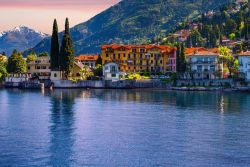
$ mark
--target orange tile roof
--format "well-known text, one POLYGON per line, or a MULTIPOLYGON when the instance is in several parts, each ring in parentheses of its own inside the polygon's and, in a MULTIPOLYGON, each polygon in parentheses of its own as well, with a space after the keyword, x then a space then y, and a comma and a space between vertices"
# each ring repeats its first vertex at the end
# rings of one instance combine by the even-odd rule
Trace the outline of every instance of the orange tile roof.
POLYGON ((185 50, 185 54, 192 54, 198 51, 206 51, 206 49, 202 47, 196 47, 194 48, 186 48, 185 50))
POLYGON ((206 48, 201 47, 197 47, 195 48, 186 48, 185 52, 186 54, 186 56, 201 56, 205 55, 203 56, 208 55, 219 55, 218 50, 217 48, 206 49, 206 48))
POLYGON ((77 57, 75 57, 75 60, 82 61, 97 61, 99 56, 97 55, 81 55, 77 57))
POLYGON ((250 56, 250 51, 245 51, 247 52, 242 52, 239 54, 237 55, 240 56, 250 56))
POLYGON ((106 49, 110 48, 113 49, 125 48, 126 49, 138 48, 147 49, 151 49, 156 48, 164 51, 171 52, 176 51, 176 48, 166 45, 124 45, 116 44, 113 44, 109 45, 102 45, 101 49, 103 50, 106 49))

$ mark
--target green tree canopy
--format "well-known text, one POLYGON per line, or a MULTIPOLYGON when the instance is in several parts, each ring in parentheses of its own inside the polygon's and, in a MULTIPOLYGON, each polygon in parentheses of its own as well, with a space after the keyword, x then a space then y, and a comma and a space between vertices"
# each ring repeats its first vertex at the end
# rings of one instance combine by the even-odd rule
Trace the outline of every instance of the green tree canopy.
POLYGON ((27 64, 28 63, 37 59, 37 56, 34 54, 29 54, 27 57, 26 62, 27 60, 27 64))
POLYGON ((49 56, 48 52, 43 52, 39 54, 39 57, 45 57, 49 56))
POLYGON ((233 73, 235 73, 238 69, 238 59, 237 59, 233 56, 232 52, 229 48, 225 46, 221 46, 220 48, 219 46, 219 52, 222 56, 221 58, 223 62, 226 66, 227 67, 229 72, 229 76, 231 77, 233 73))
POLYGON ((4 79, 7 75, 8 74, 7 71, 6 67, 6 63, 2 62, 0 62, 0 82, 4 80, 4 79))
POLYGON ((26 71, 26 62, 22 55, 20 55, 22 54, 16 51, 18 50, 14 50, 11 56, 9 57, 7 67, 7 71, 10 73, 15 73, 19 74, 27 72, 26 71))

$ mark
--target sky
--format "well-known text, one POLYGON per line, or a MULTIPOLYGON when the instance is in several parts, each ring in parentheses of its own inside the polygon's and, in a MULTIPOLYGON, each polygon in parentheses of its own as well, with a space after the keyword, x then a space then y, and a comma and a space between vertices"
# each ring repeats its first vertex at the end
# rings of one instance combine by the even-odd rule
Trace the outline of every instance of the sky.
POLYGON ((61 31, 63 30, 65 18, 68 17, 70 22, 70 27, 74 27, 73 26, 88 20, 88 19, 101 12, 113 5, 117 3, 120 0, 0 0, 0 18, 1 22, 0 27, 0 32, 12 29, 18 26, 27 26, 33 29, 49 34, 51 34, 52 30, 52 26, 54 18, 56 18, 58 23, 59 29, 61 31))

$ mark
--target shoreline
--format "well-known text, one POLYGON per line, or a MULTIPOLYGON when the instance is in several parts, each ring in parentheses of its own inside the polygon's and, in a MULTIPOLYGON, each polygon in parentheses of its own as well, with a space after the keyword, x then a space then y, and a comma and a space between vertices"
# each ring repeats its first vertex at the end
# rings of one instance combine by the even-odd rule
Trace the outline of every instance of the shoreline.
POLYGON ((152 88, 140 88, 136 87, 132 88, 124 87, 115 88, 109 87, 104 88, 100 87, 67 87, 55 88, 51 89, 47 88, 42 89, 28 88, 9 87, 0 86, 0 89, 11 89, 30 90, 70 90, 83 89, 88 90, 92 89, 99 90, 134 90, 153 91, 169 91, 188 92, 239 92, 250 93, 250 89, 249 87, 233 88, 214 87, 179 87, 157 88, 158 87, 152 88))

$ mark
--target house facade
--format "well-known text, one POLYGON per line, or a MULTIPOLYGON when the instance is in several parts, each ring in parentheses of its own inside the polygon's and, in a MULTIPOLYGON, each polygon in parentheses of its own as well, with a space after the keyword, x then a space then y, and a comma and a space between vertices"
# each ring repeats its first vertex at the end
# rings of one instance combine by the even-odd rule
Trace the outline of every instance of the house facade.
POLYGON ((117 64, 113 63, 108 63, 104 65, 103 68, 103 72, 104 80, 110 80, 115 81, 119 80, 119 68, 117 64))
POLYGON ((121 72, 160 72, 164 73, 169 72, 176 72, 176 48, 164 45, 118 45, 115 44, 111 45, 103 45, 101 49, 102 64, 113 63, 117 64, 121 72))
POLYGON ((49 73, 51 72, 50 65, 50 60, 49 56, 41 56, 43 57, 38 57, 36 60, 32 61, 27 64, 27 73, 33 75, 31 76, 36 76, 40 78, 38 79, 49 79, 51 74, 49 73))
POLYGON ((88 67, 92 68, 96 66, 96 61, 98 60, 99 56, 100 55, 81 55, 76 57, 75 56, 75 61, 81 62, 84 66, 88 66, 88 67))
POLYGON ((186 51, 186 59, 188 67, 188 72, 190 76, 191 79, 216 79, 223 78, 223 64, 221 60, 220 59, 220 54, 218 53, 218 49, 214 48, 215 49, 195 48, 186 48, 185 53, 186 51))
POLYGON ((246 51, 248 52, 243 52, 238 55, 239 68, 238 72, 239 71, 240 76, 246 80, 246 81, 250 81, 250 51, 246 51))

